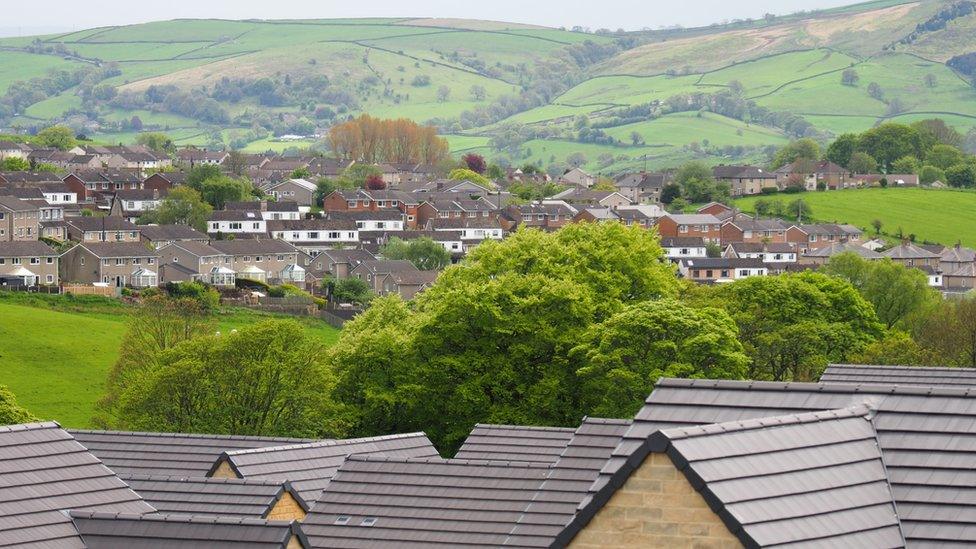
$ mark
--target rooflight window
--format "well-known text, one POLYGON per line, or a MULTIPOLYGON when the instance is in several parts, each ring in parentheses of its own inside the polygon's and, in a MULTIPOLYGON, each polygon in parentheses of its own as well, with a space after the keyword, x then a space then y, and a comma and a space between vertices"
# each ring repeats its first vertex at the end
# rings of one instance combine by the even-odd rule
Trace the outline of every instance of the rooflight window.
POLYGON ((338 516, 334 524, 337 525, 345 525, 349 523, 350 517, 348 516, 338 516))
POLYGON ((368 527, 375 525, 378 519, 375 517, 365 517, 361 523, 361 526, 368 527))

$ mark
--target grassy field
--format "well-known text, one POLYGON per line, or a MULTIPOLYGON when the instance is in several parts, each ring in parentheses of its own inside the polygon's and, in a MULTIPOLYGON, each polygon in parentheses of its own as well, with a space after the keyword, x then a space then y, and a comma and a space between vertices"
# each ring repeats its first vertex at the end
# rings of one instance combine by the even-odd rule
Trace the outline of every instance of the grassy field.
MULTIPOLYGON (((957 190, 939 190, 918 188, 864 189, 808 193, 771 197, 787 202, 799 197, 806 201, 811 207, 814 218, 819 221, 849 223, 873 232, 871 222, 876 219, 881 220, 883 224, 882 230, 888 234, 895 234, 900 226, 905 235, 915 234, 918 241, 930 241, 952 246, 959 239, 964 245, 976 247, 976 219, 972 214, 976 209, 976 192, 957 190)), ((735 200, 736 205, 745 211, 752 211, 755 201, 763 197, 751 197, 735 200)))
MULTIPOLYGON (((125 330, 126 308, 119 306, 90 305, 68 306, 24 303, 20 297, 0 292, 0 384, 9 386, 20 403, 40 418, 58 420, 63 426, 79 428, 88 427, 95 403, 103 393, 106 376, 117 357, 121 340, 125 330)), ((229 310, 219 316, 219 329, 225 331, 250 324, 269 317, 249 311, 229 310)), ((307 328, 330 345, 338 339, 338 331, 321 321, 307 321, 307 328)))

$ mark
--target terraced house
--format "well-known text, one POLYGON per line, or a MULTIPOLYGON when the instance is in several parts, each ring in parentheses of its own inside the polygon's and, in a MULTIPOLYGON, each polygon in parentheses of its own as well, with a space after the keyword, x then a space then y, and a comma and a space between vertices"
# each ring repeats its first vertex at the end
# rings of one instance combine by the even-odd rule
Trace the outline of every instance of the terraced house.
POLYGON ((138 288, 158 286, 159 282, 157 269, 159 256, 158 252, 139 242, 84 242, 75 246, 63 254, 60 261, 61 280, 86 284, 105 283, 118 287, 130 286, 138 288))
POLYGON ((39 207, 26 201, 10 196, 0 196, 0 241, 30 241, 39 239, 40 230, 39 207))

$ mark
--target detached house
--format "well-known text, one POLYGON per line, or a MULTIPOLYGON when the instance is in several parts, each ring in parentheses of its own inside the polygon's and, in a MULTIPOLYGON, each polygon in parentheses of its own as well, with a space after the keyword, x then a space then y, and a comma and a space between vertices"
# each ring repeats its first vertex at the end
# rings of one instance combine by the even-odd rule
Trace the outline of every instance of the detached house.
POLYGON ((777 175, 771 172, 767 172, 758 167, 746 165, 742 166, 721 165, 713 168, 713 175, 717 181, 729 184, 732 196, 743 196, 759 194, 766 188, 777 189, 777 175))
POLYGON ((577 167, 565 172, 560 178, 559 183, 565 185, 570 185, 579 188, 591 188, 596 182, 596 177, 577 167))
POLYGON ((688 258, 703 258, 707 257, 707 248, 704 240, 700 237, 662 237, 661 244, 667 258, 673 261, 688 258))
POLYGON ((430 287, 436 279, 439 273, 438 271, 402 270, 392 272, 380 278, 379 284, 381 289, 380 294, 382 295, 397 294, 405 300, 410 300, 422 291, 430 287))
POLYGON ((739 214, 734 214, 723 222, 721 228, 721 239, 723 243, 738 242, 760 243, 764 242, 787 243, 787 231, 791 226, 780 219, 768 219, 754 218, 739 214))
POLYGON ((170 243, 184 241, 193 241, 207 243, 210 239, 208 235, 199 232, 187 225, 175 224, 168 225, 145 225, 139 226, 141 240, 158 249, 170 243))
POLYGON ((113 214, 118 214, 133 223, 146 213, 153 210, 157 209, 161 203, 162 195, 159 190, 143 189, 129 189, 116 192, 113 197, 111 210, 113 214))
POLYGON ((402 260, 367 260, 354 267, 350 272, 351 276, 358 278, 369 284, 373 291, 378 294, 383 294, 383 282, 386 276, 392 273, 411 272, 420 272, 410 261, 402 260))
POLYGON ((317 185, 304 179, 290 179, 277 183, 275 183, 265 186, 263 190, 280 201, 289 201, 296 202, 299 206, 309 208, 315 205, 315 193, 317 189, 317 185))
POLYGON ((907 267, 930 267, 933 269, 939 269, 941 255, 910 242, 905 242, 900 245, 892 248, 882 253, 882 256, 890 259, 907 267))
POLYGON ((620 193, 633 203, 638 203, 659 204, 661 193, 664 187, 669 181, 669 175, 661 173, 642 173, 629 174, 619 177, 615 181, 615 185, 620 193))
POLYGON ((0 285, 34 286, 39 285, 55 285, 59 283, 59 254, 46 244, 38 241, 20 241, 16 242, 0 242, 0 285))
POLYGON ((709 214, 668 214, 656 220, 659 233, 662 237, 701 237, 707 242, 719 242, 721 238, 721 221, 713 215, 709 214))
POLYGON ((142 243, 136 242, 82 242, 61 255, 61 278, 66 281, 88 284, 99 282, 112 284, 117 287, 130 286, 138 288, 157 286, 159 282, 157 273, 158 251, 149 249, 142 243))
POLYGON ((755 276, 767 276, 769 271, 769 266, 760 259, 756 258, 744 258, 723 257, 719 258, 703 258, 683 259, 678 262, 679 272, 683 277, 697 282, 716 283, 723 283, 755 276))

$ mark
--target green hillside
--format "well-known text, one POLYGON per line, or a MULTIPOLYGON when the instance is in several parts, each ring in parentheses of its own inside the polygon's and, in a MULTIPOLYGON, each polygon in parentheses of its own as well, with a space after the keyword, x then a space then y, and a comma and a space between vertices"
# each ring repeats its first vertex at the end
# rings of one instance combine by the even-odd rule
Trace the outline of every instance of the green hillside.
MULTIPOLYGON (((19 403, 39 417, 58 421, 66 427, 82 428, 89 427, 95 403, 102 394, 107 374, 117 358, 120 344, 125 331, 125 309, 120 306, 109 308, 105 306, 80 306, 76 309, 61 303, 54 310, 46 304, 25 302, 21 295, 0 294, 0 384, 8 386, 16 395, 19 403)), ((226 314, 221 317, 219 324, 221 330, 229 330, 267 317, 243 311, 226 314)), ((307 325, 328 344, 334 343, 339 332, 323 322, 311 322, 307 325)))
POLYGON ((976 221, 971 214, 976 208, 976 192, 960 190, 940 190, 916 188, 864 189, 809 193, 776 197, 752 197, 736 200, 735 205, 745 211, 752 211, 756 201, 763 198, 788 202, 799 196, 810 205, 814 217, 817 221, 847 223, 861 227, 867 233, 874 233, 870 225, 874 219, 882 220, 882 231, 889 235, 895 235, 900 227, 905 236, 915 234, 918 241, 930 241, 952 246, 958 239, 966 246, 976 246, 976 221))
POLYGON ((664 167, 692 158, 713 162, 764 161, 770 148, 803 134, 825 140, 842 132, 861 131, 885 120, 906 121, 938 116, 965 133, 976 124, 976 92, 969 78, 946 65, 954 56, 976 52, 976 11, 966 13, 967 0, 881 0, 839 8, 700 28, 593 34, 506 23, 452 19, 365 19, 282 21, 178 20, 93 29, 53 36, 0 39, 0 126, 27 129, 61 121, 104 143, 130 141, 138 131, 167 131, 178 144, 221 146, 259 151, 322 145, 314 138, 296 143, 276 140, 280 134, 319 135, 337 120, 363 112, 380 117, 404 117, 438 124, 457 150, 473 150, 514 162, 562 163, 574 152, 585 154, 587 168, 608 173, 648 162, 664 167), (786 113, 800 116, 811 125, 800 131, 777 123, 786 113), (499 133, 516 140, 493 151, 487 143, 499 133), (717 108, 716 94, 733 94, 735 108, 717 108), (843 72, 854 70, 857 82, 842 84, 843 72), (631 142, 635 131, 645 139, 642 146, 631 142), (47 83, 27 85, 29 79, 48 77, 47 83))

